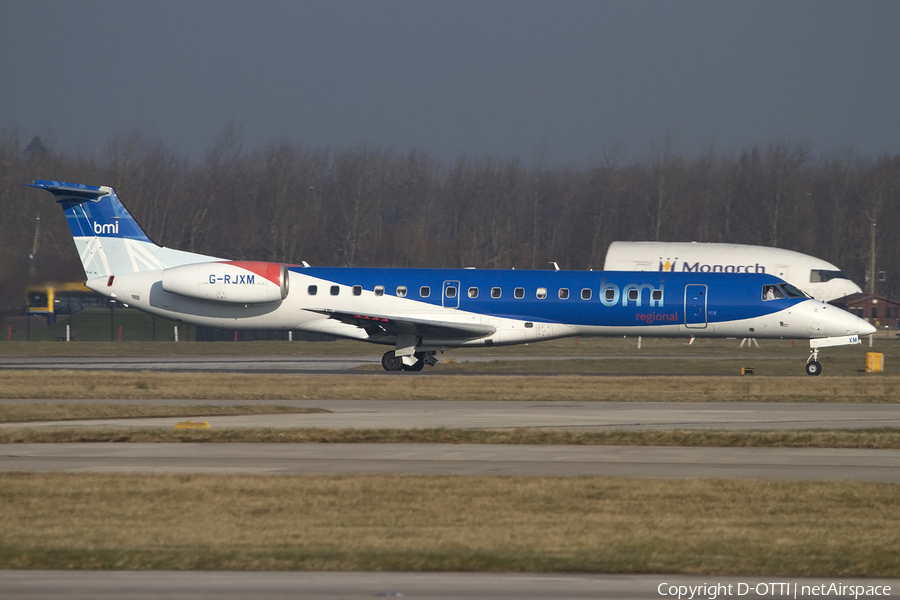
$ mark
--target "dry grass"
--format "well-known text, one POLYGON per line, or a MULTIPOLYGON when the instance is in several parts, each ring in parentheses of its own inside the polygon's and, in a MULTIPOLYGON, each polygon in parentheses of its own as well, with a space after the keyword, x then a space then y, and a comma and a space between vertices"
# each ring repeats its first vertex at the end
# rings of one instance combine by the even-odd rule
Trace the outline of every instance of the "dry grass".
POLYGON ((900 488, 889 484, 694 480, 682 481, 605 478, 508 478, 433 476, 283 476, 0 474, 0 502, 5 516, 0 523, 0 568, 319 570, 426 570, 637 572, 795 576, 900 577, 900 488))
POLYGON ((580 431, 549 429, 475 430, 438 428, 430 429, 330 429, 232 428, 200 430, 177 430, 169 428, 59 428, 0 427, 0 444, 27 443, 76 443, 80 442, 157 443, 376 443, 508 444, 553 445, 624 445, 702 447, 767 447, 824 448, 900 449, 900 430, 887 428, 860 430, 731 431, 681 430, 615 431, 580 431))
POLYGON ((269 374, 132 372, 0 370, 0 399, 194 399, 275 400, 279 399, 442 400, 607 401, 670 401, 894 403, 900 401, 900 376, 852 377, 713 377, 599 377, 572 375, 546 376, 501 376, 489 375, 466 377, 447 375, 387 374, 346 376, 269 374))

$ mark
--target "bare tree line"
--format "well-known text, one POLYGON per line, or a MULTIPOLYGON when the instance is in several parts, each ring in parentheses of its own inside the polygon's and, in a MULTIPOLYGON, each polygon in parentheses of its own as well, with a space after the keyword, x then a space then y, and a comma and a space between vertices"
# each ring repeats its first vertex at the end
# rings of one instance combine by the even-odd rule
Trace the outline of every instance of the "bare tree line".
POLYGON ((610 150, 594 165, 584 168, 525 165, 516 160, 464 157, 448 166, 417 150, 403 154, 369 147, 341 150, 309 149, 283 142, 256 151, 244 151, 239 130, 228 128, 198 164, 136 133, 113 136, 98 159, 61 152, 35 138, 25 142, 13 131, 0 131, 0 286, 6 299, 19 297, 27 280, 76 279, 83 275, 63 216, 46 194, 23 185, 37 178, 113 186, 152 240, 167 246, 226 257, 324 265, 425 267, 550 268, 550 260, 567 269, 601 268, 608 243, 617 240, 702 241, 758 244, 795 250, 830 260, 865 288, 874 268, 878 292, 900 297, 900 214, 900 155, 864 159, 850 152, 814 158, 806 146, 781 143, 747 149, 736 156, 711 154, 692 158, 680 157, 667 143, 653 160, 626 163, 622 151, 610 150), (37 239, 34 259, 28 258, 37 239))

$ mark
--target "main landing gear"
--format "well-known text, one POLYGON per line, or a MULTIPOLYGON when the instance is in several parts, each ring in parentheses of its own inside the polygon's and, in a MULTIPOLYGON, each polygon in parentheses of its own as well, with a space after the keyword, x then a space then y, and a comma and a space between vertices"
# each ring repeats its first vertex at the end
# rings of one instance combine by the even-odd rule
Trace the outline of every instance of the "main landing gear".
POLYGON ((821 374, 822 368, 821 364, 817 361, 818 355, 818 348, 812 348, 806 366, 806 371, 808 375, 813 376, 817 376, 821 374))
POLYGON ((434 351, 424 352, 416 352, 413 357, 407 357, 413 361, 408 364, 403 357, 396 356, 394 351, 387 351, 382 358, 382 366, 387 371, 421 371, 426 364, 433 366, 437 362, 434 351))

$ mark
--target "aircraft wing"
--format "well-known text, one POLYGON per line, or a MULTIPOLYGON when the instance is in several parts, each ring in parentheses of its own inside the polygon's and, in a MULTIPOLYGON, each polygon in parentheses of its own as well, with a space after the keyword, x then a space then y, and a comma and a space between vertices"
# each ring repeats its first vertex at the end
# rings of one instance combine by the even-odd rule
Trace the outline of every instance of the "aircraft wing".
POLYGON ((449 340, 474 339, 494 334, 497 328, 477 322, 463 322, 415 316, 350 312, 321 308, 308 308, 309 311, 319 313, 341 322, 361 328, 371 337, 377 337, 383 335, 411 335, 432 340, 449 340))

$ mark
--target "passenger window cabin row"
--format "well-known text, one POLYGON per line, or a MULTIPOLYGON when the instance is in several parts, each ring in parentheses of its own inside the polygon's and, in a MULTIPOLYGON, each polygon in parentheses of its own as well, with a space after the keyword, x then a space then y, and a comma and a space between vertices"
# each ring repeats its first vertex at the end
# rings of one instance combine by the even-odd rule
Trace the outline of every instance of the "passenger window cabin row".
MULTIPOLYGON (((513 296, 516 300, 525 298, 525 287, 516 287, 513 291, 513 296)), ((431 296, 431 286, 422 286, 419 290, 419 298, 427 298, 431 296)), ((546 299, 549 291, 544 287, 538 287, 535 293, 537 299, 546 299)), ((457 294, 457 288, 453 286, 446 286, 445 291, 446 298, 455 298, 457 294)), ((559 299, 566 300, 571 296, 568 288, 560 288, 557 295, 559 299)), ((478 287, 470 287, 467 291, 468 297, 473 299, 479 297, 480 292, 478 287)), ((397 297, 407 297, 409 289, 405 286, 397 286, 396 291, 397 297)), ((491 298, 497 299, 502 297, 502 291, 500 287, 492 287, 490 293, 491 298)), ((592 296, 592 290, 588 288, 583 288, 580 293, 582 300, 590 300, 592 296)), ((636 289, 628 289, 628 299, 634 301, 638 300, 640 292, 636 289)), ((612 289, 605 289, 605 298, 610 301, 615 299, 616 291, 612 289)), ((385 286, 379 285, 374 287, 374 295, 379 296, 384 296, 385 286)), ((654 301, 662 300, 662 290, 653 290, 651 296, 654 301)), ((313 296, 318 294, 318 285, 308 285, 308 295, 313 296)), ((333 284, 330 288, 330 295, 337 296, 340 292, 340 286, 333 284)), ((352 295, 360 296, 362 292, 362 286, 356 285, 352 287, 352 295)))

